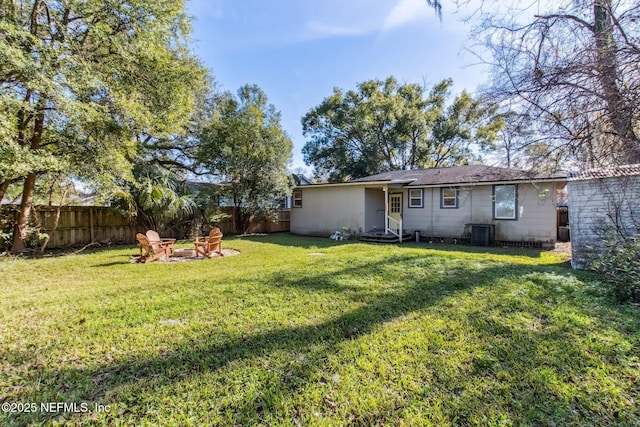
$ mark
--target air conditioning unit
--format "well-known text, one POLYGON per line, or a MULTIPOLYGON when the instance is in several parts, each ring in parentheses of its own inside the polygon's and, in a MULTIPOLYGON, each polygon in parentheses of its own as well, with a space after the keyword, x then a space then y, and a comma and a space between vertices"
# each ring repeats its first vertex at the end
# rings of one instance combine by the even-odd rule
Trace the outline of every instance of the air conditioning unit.
POLYGON ((470 244, 474 246, 488 246, 494 243, 495 227, 493 224, 471 224, 471 231, 470 244))

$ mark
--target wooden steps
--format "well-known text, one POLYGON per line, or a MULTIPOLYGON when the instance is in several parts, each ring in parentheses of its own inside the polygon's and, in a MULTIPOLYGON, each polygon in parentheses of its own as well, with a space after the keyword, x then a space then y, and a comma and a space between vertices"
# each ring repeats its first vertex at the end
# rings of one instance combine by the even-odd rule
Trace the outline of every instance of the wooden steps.
MULTIPOLYGON (((359 240, 365 242, 388 243, 399 243, 399 238, 395 235, 389 233, 377 232, 366 232, 361 235, 359 240)), ((403 236, 403 242, 411 241, 412 235, 406 232, 403 236)))

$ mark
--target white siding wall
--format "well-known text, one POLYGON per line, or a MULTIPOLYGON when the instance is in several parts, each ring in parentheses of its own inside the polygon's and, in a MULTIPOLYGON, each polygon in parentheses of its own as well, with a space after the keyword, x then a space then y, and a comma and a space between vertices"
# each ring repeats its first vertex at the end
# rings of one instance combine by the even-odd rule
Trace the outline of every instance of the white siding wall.
MULTIPOLYGON (((556 183, 532 184, 521 182, 518 186, 518 220, 493 220, 493 185, 460 188, 459 194, 459 207, 455 209, 444 209, 440 207, 440 188, 424 188, 424 208, 409 208, 408 190, 403 188, 403 228, 411 233, 417 230, 426 236, 458 238, 465 237, 465 224, 474 223, 495 224, 496 239, 504 241, 523 241, 549 243, 555 242, 557 237, 556 218, 556 183)), ((384 227, 384 215, 380 210, 384 208, 384 194, 381 189, 366 189, 362 186, 331 186, 323 187, 306 186, 297 188, 303 192, 303 208, 291 208, 291 233, 305 235, 328 236, 342 227, 348 227, 356 232, 369 231, 374 225, 379 228, 384 227)))
POLYGON ((521 241, 551 243, 556 241, 557 234, 556 221, 556 183, 531 184, 519 183, 518 188, 518 220, 493 220, 493 185, 459 188, 458 209, 440 208, 440 188, 424 188, 424 208, 408 208, 408 193, 405 189, 404 199, 405 203, 403 221, 404 228, 409 232, 420 230, 422 234, 427 236, 459 238, 464 237, 465 224, 474 223, 495 224, 496 239, 504 241, 521 241))
POLYGON ((538 184, 518 184, 518 221, 496 221, 496 239, 501 240, 528 241, 552 243, 557 240, 557 209, 556 205, 557 195, 555 183, 542 183, 538 184))
POLYGON ((361 186, 339 186, 323 187, 303 186, 296 189, 302 191, 302 208, 291 207, 291 233, 303 235, 323 236, 327 237, 343 227, 347 227, 356 232, 361 232, 364 228, 364 216, 365 206, 364 199, 365 189, 361 186))
POLYGON ((588 266, 590 258, 596 255, 601 244, 603 235, 601 228, 617 224, 626 235, 632 235, 640 233, 640 176, 629 177, 568 181, 568 191, 570 203, 569 208, 569 220, 572 245, 572 267, 577 268, 584 268, 588 266))
POLYGON ((382 188, 368 188, 364 190, 366 195, 365 200, 365 222, 363 230, 366 232, 371 231, 375 228, 378 230, 384 230, 385 226, 385 198, 386 194, 382 188))
MULTIPOLYGON (((405 229, 410 232, 418 230, 424 235, 428 236, 443 237, 462 237, 464 230, 464 224, 471 222, 469 208, 460 206, 458 209, 440 209, 440 188, 426 188, 424 191, 424 208, 409 208, 405 205, 403 219, 405 229)), ((460 201, 461 204, 463 197, 461 192, 460 201)))

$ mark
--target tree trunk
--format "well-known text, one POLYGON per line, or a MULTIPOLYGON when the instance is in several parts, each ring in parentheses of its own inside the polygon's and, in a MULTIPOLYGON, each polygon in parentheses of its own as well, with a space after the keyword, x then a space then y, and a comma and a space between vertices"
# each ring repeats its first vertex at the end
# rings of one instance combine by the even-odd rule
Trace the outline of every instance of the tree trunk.
MULTIPOLYGON (((11 252, 22 252, 25 248, 25 242, 27 235, 28 221, 31 209, 36 179, 36 173, 32 172, 26 176, 24 184, 20 209, 18 213, 11 252)), ((31 150, 37 150, 40 146, 42 139, 44 125, 45 111, 45 100, 41 97, 37 103, 33 134, 31 138, 30 146, 31 150)))
POLYGON ((249 225, 250 221, 250 215, 245 212, 241 207, 236 206, 234 210, 235 216, 235 224, 236 234, 240 235, 245 234, 248 232, 249 225))
MULTIPOLYGON (((52 235, 56 232, 59 225, 59 221, 61 214, 61 210, 65 200, 68 192, 68 187, 62 190, 60 202, 56 209, 56 214, 53 227, 47 234, 44 240, 40 249, 41 254, 42 252, 43 254, 49 242, 52 235)), ((51 195, 50 197, 49 206, 53 205, 51 204, 51 195)), ((91 243, 93 243, 93 239, 91 239, 91 243)))
POLYGON ((611 9, 611 0, 594 0, 594 32, 596 51, 598 76, 605 100, 609 120, 623 151, 623 157, 621 161, 625 163, 640 163, 640 142, 633 128, 633 110, 625 98, 618 84, 618 76, 617 47, 614 37, 613 21, 610 13, 611 9))
POLYGON ((4 180, 0 182, 0 202, 2 201, 11 182, 10 180, 4 180))
POLYGON ((14 232, 14 237, 11 252, 16 253, 21 252, 25 250, 25 241, 27 237, 28 220, 32 205, 32 200, 35 187, 36 175, 35 173, 30 173, 25 180, 22 194, 22 198, 14 232))

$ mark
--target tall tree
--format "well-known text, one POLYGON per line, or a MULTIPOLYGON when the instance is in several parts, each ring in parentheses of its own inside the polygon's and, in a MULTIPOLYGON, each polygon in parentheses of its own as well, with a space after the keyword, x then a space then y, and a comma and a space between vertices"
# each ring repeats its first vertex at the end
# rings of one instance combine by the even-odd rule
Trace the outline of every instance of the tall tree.
POLYGON ((499 131, 504 127, 503 117, 497 113, 497 105, 480 98, 474 98, 464 90, 460 95, 455 98, 450 106, 437 118, 431 131, 430 142, 431 152, 425 154, 427 161, 422 164, 429 167, 438 167, 464 164, 473 161, 482 161, 481 153, 494 150, 499 131))
POLYGON ((545 142, 536 144, 536 150, 554 155, 562 153, 566 160, 592 166, 605 164, 640 163, 640 136, 637 131, 640 120, 640 71, 637 66, 640 61, 640 31, 637 23, 640 16, 640 6, 637 2, 604 0, 566 1, 551 4, 536 2, 509 6, 501 2, 483 2, 484 19, 473 35, 474 40, 481 40, 491 56, 485 60, 493 66, 493 81, 488 93, 494 98, 510 102, 518 107, 519 112, 537 118, 534 122, 536 132, 545 142), (492 6, 497 7, 493 12, 487 9, 492 6))
POLYGON ((483 148, 497 137, 496 132, 501 127, 501 120, 494 118, 495 107, 464 92, 458 96, 447 106, 450 97, 451 79, 445 80, 434 86, 427 96, 424 87, 414 84, 399 84, 393 76, 383 80, 371 80, 359 84, 356 90, 344 92, 338 88, 318 106, 309 111, 302 119, 304 135, 310 138, 303 148, 306 163, 315 167, 317 174, 335 182, 369 175, 385 171, 443 166, 471 161, 476 157, 476 148, 483 148))
POLYGON ((201 143, 198 157, 203 166, 213 174, 217 175, 236 209, 236 232, 240 234, 247 232, 251 215, 268 215, 274 212, 289 191, 290 185, 286 166, 291 157, 293 144, 283 129, 280 122, 280 113, 270 104, 264 92, 257 85, 246 85, 239 89, 237 96, 227 93, 223 95, 209 123, 204 126, 200 139, 201 143))
POLYGON ((100 185, 111 185, 117 177, 130 177, 131 162, 140 148, 139 135, 162 135, 177 131, 188 118, 193 98, 193 86, 199 86, 204 71, 187 49, 188 18, 183 14, 183 1, 157 0, 13 0, 0 2, 0 123, 3 127, 0 138, 3 150, 13 153, 12 160, 0 159, 0 190, 12 182, 24 182, 12 251, 23 250, 34 189, 40 175, 49 171, 63 170, 100 185), (19 169, 13 162, 22 160, 19 169))
POLYGON ((207 171, 201 167, 197 158, 198 148, 200 143, 199 138, 203 128, 210 120, 215 107, 219 101, 220 94, 214 82, 206 78, 194 82, 193 93, 194 91, 193 109, 189 118, 177 132, 154 134, 143 134, 136 136, 142 145, 138 163, 143 162, 158 165, 166 169, 191 175, 206 175, 207 171), (200 81, 201 85, 197 86, 200 81))
POLYGON ((521 167, 521 159, 519 154, 527 141, 532 136, 531 127, 531 119, 528 115, 519 114, 510 110, 500 114, 504 122, 504 126, 501 132, 497 144, 497 150, 502 157, 499 162, 508 168, 517 167, 521 167))

